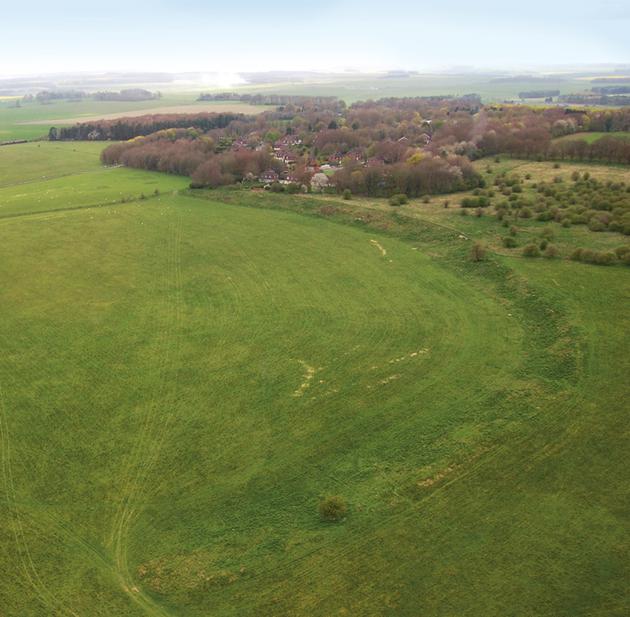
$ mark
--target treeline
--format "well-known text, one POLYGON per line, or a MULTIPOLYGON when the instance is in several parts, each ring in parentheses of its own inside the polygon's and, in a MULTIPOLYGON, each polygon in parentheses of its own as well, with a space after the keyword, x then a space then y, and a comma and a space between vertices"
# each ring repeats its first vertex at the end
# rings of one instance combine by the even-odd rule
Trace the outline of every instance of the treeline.
POLYGON ((560 96, 558 100, 563 103, 585 105, 619 106, 625 106, 630 105, 630 96, 606 94, 599 95, 595 94, 570 94, 560 96))
POLYGON ((135 88, 133 89, 125 89, 118 92, 112 91, 103 91, 94 93, 93 98, 99 101, 136 101, 153 100, 161 98, 161 93, 157 92, 153 93, 145 89, 135 88))
POLYGON ((69 127, 62 127, 49 133, 51 140, 104 140, 111 140, 120 141, 146 135, 170 128, 195 129, 204 132, 214 129, 227 127, 231 123, 243 117, 243 114, 227 113, 199 113, 195 114, 158 114, 82 123, 69 127))
POLYGON ((45 104, 57 100, 80 100, 88 97, 89 96, 86 92, 78 90, 60 90, 58 91, 46 90, 37 93, 34 97, 31 95, 26 95, 22 98, 26 103, 34 100, 41 104, 45 104))
POLYGON ((531 91, 525 91, 519 93, 519 98, 524 99, 549 98, 560 95, 560 90, 533 90, 531 91))
POLYGON ((582 139, 571 139, 558 141, 553 144, 548 153, 549 157, 555 159, 568 159, 578 161, 595 161, 613 163, 630 164, 630 139, 625 139, 612 136, 606 136, 590 143, 582 139))
POLYGON ((138 101, 159 99, 163 95, 159 92, 154 93, 144 89, 138 88, 132 88, 119 91, 103 91, 90 94, 84 91, 71 89, 57 90, 45 90, 38 92, 36 95, 28 94, 21 99, 25 102, 30 102, 35 101, 44 104, 59 100, 82 100, 88 98, 92 98, 98 101, 138 101))
POLYGON ((463 111, 476 112, 481 106, 481 99, 479 95, 474 93, 460 96, 449 95, 431 96, 407 97, 388 97, 375 100, 360 101, 352 104, 351 109, 358 109, 373 108, 385 110, 412 110, 416 112, 434 110, 463 111))
POLYGON ((483 180, 465 157, 451 156, 446 158, 430 155, 418 160, 410 159, 391 165, 369 165, 364 167, 350 163, 345 165, 334 176, 334 185, 337 192, 342 193, 347 190, 355 194, 379 197, 388 197, 392 195, 405 195, 409 197, 418 197, 423 195, 445 193, 472 189, 483 185, 483 180))
POLYGON ((603 86, 599 87, 592 87, 590 91, 600 94, 630 94, 630 86, 603 86))
POLYGON ((229 92, 222 92, 220 93, 203 93, 199 95, 197 101, 239 101, 254 105, 284 106, 291 105, 300 107, 305 105, 312 106, 329 106, 345 108, 345 102, 336 97, 328 96, 310 96, 288 95, 266 94, 253 94, 229 92))
POLYGON ((130 167, 182 175, 191 177, 193 186, 207 186, 214 187, 230 184, 248 179, 257 179, 262 172, 270 169, 280 173, 287 167, 268 150, 256 150, 221 151, 215 140, 192 129, 168 129, 143 137, 139 137, 130 141, 111 145, 102 152, 101 161, 107 165, 123 164, 130 167))

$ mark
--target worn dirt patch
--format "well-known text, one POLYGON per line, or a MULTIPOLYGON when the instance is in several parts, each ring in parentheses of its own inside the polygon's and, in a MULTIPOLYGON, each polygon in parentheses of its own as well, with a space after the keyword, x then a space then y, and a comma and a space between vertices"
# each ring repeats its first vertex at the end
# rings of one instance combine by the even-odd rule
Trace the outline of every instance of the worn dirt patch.
POLYGON ((370 240, 370 241, 373 245, 379 249, 383 257, 384 257, 387 255, 387 251, 386 250, 378 241, 374 240, 370 240))
POLYGON ((317 370, 315 367, 309 365, 305 362, 301 360, 297 361, 301 364, 304 369, 304 377, 303 381, 297 389, 293 393, 293 397, 299 397, 303 396, 304 392, 309 388, 317 370))

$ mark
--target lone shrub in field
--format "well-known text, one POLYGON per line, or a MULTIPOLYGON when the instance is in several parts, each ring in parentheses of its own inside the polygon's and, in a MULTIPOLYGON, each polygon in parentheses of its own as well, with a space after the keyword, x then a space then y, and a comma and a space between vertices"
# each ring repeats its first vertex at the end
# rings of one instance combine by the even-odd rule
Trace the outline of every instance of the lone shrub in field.
POLYGON ((540 256, 540 252, 539 247, 534 244, 527 244, 523 249, 523 256, 528 257, 538 257, 540 256))
POLYGON ((475 262, 479 262, 485 259, 486 253, 486 248, 482 243, 477 241, 472 245, 470 255, 471 260, 475 262))
POLYGON ((321 519, 330 522, 335 522, 344 518, 347 512, 347 506, 345 500, 340 496, 335 495, 331 496, 327 496, 320 501, 318 510, 321 519))
POLYGON ((556 258, 559 256, 559 251, 556 246, 552 245, 553 244, 548 244, 543 254, 545 258, 551 259, 556 258))
POLYGON ((503 246, 506 248, 514 248, 518 245, 517 244, 516 240, 511 236, 507 236, 502 239, 503 246))
POLYGON ((351 200, 352 196, 351 190, 347 188, 343 191, 343 199, 346 200, 351 200))
POLYGON ((403 194, 394 194, 396 195, 392 195, 389 199, 389 204, 392 206, 398 206, 406 204, 408 201, 407 195, 403 194))

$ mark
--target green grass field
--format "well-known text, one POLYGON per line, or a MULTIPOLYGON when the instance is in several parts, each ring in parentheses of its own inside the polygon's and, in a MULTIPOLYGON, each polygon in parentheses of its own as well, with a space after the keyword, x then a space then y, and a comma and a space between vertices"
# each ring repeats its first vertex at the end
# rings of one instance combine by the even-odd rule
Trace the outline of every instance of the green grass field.
POLYGON ((237 102, 201 102, 195 101, 199 93, 190 92, 186 93, 170 93, 157 100, 127 102, 86 100, 80 101, 59 100, 48 104, 41 104, 37 102, 22 103, 19 108, 15 107, 15 100, 0 100, 0 142, 15 140, 33 140, 46 137, 51 126, 57 127, 74 124, 83 120, 94 120, 102 117, 109 118, 133 114, 138 115, 145 113, 159 113, 161 109, 166 113, 194 113, 204 111, 256 113, 267 108, 263 106, 253 106, 237 102))
POLYGON ((186 179, 123 169, 99 169, 94 144, 13 145, 1 151, 0 228, 0 461, 0 614, 4 617, 401 616, 623 616, 628 614, 630 503, 627 476, 628 352, 630 269, 598 267, 562 260, 530 260, 494 253, 483 263, 471 263, 458 216, 442 220, 416 203, 394 213, 366 200, 337 203, 329 199, 228 190, 188 193, 186 179), (336 493, 348 503, 347 518, 335 524, 319 520, 318 499, 336 493))
MULTIPOLYGON (((467 73, 460 74, 454 73, 412 74, 406 77, 390 77, 351 73, 344 75, 333 75, 316 80, 299 83, 275 83, 238 86, 232 90, 256 93, 270 92, 289 95, 324 96, 336 96, 350 103, 361 100, 389 97, 435 96, 446 95, 460 96, 473 93, 479 94, 485 103, 499 102, 517 99, 520 92, 543 89, 558 90, 563 94, 581 92, 589 89, 591 85, 589 81, 570 76, 561 75, 551 76, 542 82, 537 79, 497 79, 496 75, 467 73)), ((542 100, 531 100, 532 103, 542 103, 542 100)))
POLYGON ((630 139, 630 132, 618 131, 616 132, 592 132, 576 133, 558 138, 555 141, 582 140, 588 143, 592 143, 603 137, 613 137, 623 139, 630 139))

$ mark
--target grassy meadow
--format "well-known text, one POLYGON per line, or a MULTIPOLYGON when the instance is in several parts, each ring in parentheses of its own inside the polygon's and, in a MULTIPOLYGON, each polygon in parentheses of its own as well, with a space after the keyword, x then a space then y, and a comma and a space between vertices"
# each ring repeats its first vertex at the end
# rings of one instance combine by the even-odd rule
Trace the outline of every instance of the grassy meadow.
POLYGON ((198 93, 168 93, 159 99, 144 101, 97 101, 89 99, 77 101, 67 100, 57 100, 47 104, 36 102, 20 102, 20 107, 16 107, 16 100, 0 100, 0 142, 15 140, 35 140, 47 136, 49 128, 71 125, 83 121, 91 121, 103 118, 112 118, 146 114, 169 113, 224 112, 230 111, 251 114, 265 110, 265 106, 255 106, 237 102, 201 102, 196 100, 198 93))
POLYGON ((600 132, 594 131, 592 132, 580 132, 564 136, 556 139, 556 141, 561 141, 580 140, 585 141, 590 144, 604 137, 612 137, 620 139, 630 139, 630 132, 619 131, 613 132, 600 132))
MULTIPOLYGON (((188 178, 99 166, 97 144, 44 142, 0 148, 0 463, 0 614, 4 617, 206 617, 455 616, 625 616, 630 609, 630 497, 627 479, 630 268, 600 267, 558 259, 528 260, 494 246, 494 217, 462 217, 436 197, 393 209, 383 200, 281 195, 241 190, 188 191, 188 178), (339 495, 348 506, 343 521, 322 521, 317 504, 329 495, 339 495), (492 249, 487 259, 475 264, 468 257, 473 239, 484 238, 492 249)), ((562 228, 566 242, 624 244, 623 235, 562 228)), ((549 171, 551 164, 506 160, 501 165, 532 166, 531 174, 568 173, 569 165, 549 171)), ((585 166, 593 173, 628 174, 619 168, 585 166)), ((544 224, 526 220, 522 233, 535 235, 544 224)))

